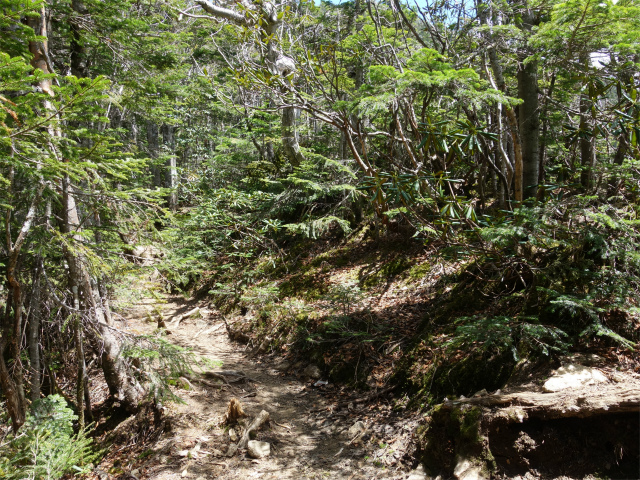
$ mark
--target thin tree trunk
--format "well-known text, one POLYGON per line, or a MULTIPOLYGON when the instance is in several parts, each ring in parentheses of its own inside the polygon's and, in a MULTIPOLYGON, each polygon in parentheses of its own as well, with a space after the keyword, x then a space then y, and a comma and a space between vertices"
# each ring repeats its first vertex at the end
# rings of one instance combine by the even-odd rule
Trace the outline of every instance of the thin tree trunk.
MULTIPOLYGON (((587 88, 581 95, 580 100, 580 119, 579 130, 581 135, 579 140, 581 159, 580 159, 582 168, 581 177, 581 184, 584 189, 589 190, 593 188, 594 180, 594 171, 596 160, 594 126, 590 115, 591 107, 591 99, 587 88)), ((580 59, 581 63, 586 70, 589 66, 589 58, 587 54, 583 54, 580 59)))
POLYGON ((152 187, 163 187, 163 181, 162 168, 157 163, 157 159, 159 151, 159 129, 157 124, 152 121, 147 121, 146 127, 148 149, 151 159, 152 187))
POLYGON ((554 72, 543 104, 541 118, 543 122, 542 134, 541 135, 539 151, 539 165, 538 184, 542 185, 545 181, 546 176, 545 172, 546 158, 546 151, 549 121, 548 117, 548 107, 549 101, 553 96, 556 79, 556 75, 554 72))
MULTIPOLYGON (((107 323, 105 313, 98 294, 92 286, 89 274, 84 263, 84 258, 73 249, 65 247, 64 252, 69 268, 70 284, 80 288, 82 303, 87 311, 91 312, 94 318, 98 336, 95 341, 102 346, 102 367, 110 393, 122 401, 125 407, 130 411, 135 411, 144 393, 143 389, 135 379, 130 374, 122 357, 122 347, 121 343, 107 323)), ((80 223, 75 200, 69 178, 65 177, 62 184, 64 216, 63 221, 64 232, 77 243, 82 243, 82 238, 78 236, 80 223)))
POLYGON ((519 96, 524 102, 519 106, 520 130, 522 142, 522 169, 523 199, 535 198, 537 194, 539 171, 539 143, 540 127, 538 101, 537 61, 530 61, 520 66, 518 73, 518 86, 519 96))
MULTIPOLYGON (((514 171, 514 196, 517 203, 523 201, 523 165, 522 148, 517 119, 513 107, 505 104, 504 107, 510 130, 513 145, 514 171)), ((495 83, 494 88, 507 94, 507 88, 502 69, 495 46, 493 35, 489 30, 486 35, 491 46, 488 49, 488 54, 489 62, 495 78, 495 83)), ((486 26, 488 23, 488 12, 485 5, 479 5, 478 8, 481 24, 486 26)), ((489 76, 490 81, 493 79, 489 76)))
POLYGON ((282 108, 282 134, 283 148, 285 153, 292 165, 292 166, 297 167, 304 161, 304 156, 300 149, 296 127, 296 121, 295 108, 290 106, 282 108))
POLYGON ((28 324, 29 328, 28 335, 28 344, 30 367, 31 376, 30 389, 30 398, 32 403, 38 400, 41 395, 41 372, 40 349, 39 343, 40 337, 40 319, 41 313, 40 309, 41 301, 40 274, 40 262, 38 260, 34 275, 34 279, 32 284, 28 324))
POLYGON ((176 189, 177 185, 177 168, 175 150, 174 127, 170 125, 162 125, 163 142, 168 149, 168 157, 165 166, 165 187, 170 190, 167 199, 168 207, 174 212, 177 204, 177 193, 176 189))
POLYGON ((79 17, 82 15, 86 15, 88 12, 83 2, 79 0, 72 0, 71 7, 75 14, 70 21, 72 36, 70 47, 71 52, 70 61, 71 73, 77 77, 82 78, 87 77, 87 53, 82 37, 79 17))
POLYGON ((12 428, 15 433, 24 424, 26 417, 26 404, 21 396, 17 387, 7 368, 4 358, 4 341, 0 338, 0 384, 2 391, 7 403, 7 409, 12 422, 12 428))
MULTIPOLYGON (((83 338, 82 327, 82 320, 79 313, 74 313, 75 317, 75 341, 77 360, 77 377, 76 398, 76 402, 78 418, 78 427, 81 432, 84 428, 84 407, 83 403, 84 391, 84 385, 86 381, 86 368, 84 358, 83 338)), ((78 312, 80 309, 79 295, 77 285, 73 285, 72 289, 74 301, 74 307, 78 312)))
MULTIPOLYGON (((18 277, 18 266, 21 250, 31 229, 46 183, 42 182, 36 191, 16 239, 12 241, 10 228, 11 220, 11 209, 7 209, 5 217, 6 236, 8 257, 5 273, 8 287, 8 296, 0 339, 0 386, 7 400, 7 409, 11 418, 14 431, 18 430, 25 421, 26 409, 26 400, 23 383, 23 373, 20 344, 23 327, 23 302, 22 285, 18 277), (5 355, 14 362, 11 374, 5 362, 5 355)), ((10 175, 10 182, 9 189, 13 189, 13 175, 10 175)))

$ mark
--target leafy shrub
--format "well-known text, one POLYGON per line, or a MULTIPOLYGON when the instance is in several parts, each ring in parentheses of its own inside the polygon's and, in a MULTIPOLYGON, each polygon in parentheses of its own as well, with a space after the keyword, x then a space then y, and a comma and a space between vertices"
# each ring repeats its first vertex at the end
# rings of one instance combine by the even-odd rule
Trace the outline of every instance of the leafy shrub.
POLYGON ((25 423, 17 435, 9 437, 8 441, 0 446, 0 477, 5 479, 55 480, 70 472, 79 473, 87 473, 90 469, 90 463, 99 455, 91 450, 92 439, 88 438, 86 429, 74 435, 73 430, 73 423, 77 418, 60 395, 51 395, 34 403, 25 423))
POLYGON ((195 366, 204 365, 211 367, 217 366, 215 362, 196 356, 190 349, 174 345, 162 337, 149 335, 135 337, 135 341, 127 343, 123 350, 123 356, 130 360, 136 376, 140 382, 149 385, 149 395, 157 403, 169 401, 185 403, 171 391, 170 385, 175 384, 180 377, 192 372, 195 366))
POLYGON ((536 315, 545 325, 553 325, 570 335, 573 343, 586 343, 597 338, 604 338, 626 348, 633 348, 635 338, 624 338, 634 334, 632 323, 635 316, 637 292, 640 288, 640 257, 637 246, 640 242, 640 225, 633 210, 627 207, 619 208, 606 204, 594 206, 592 197, 574 197, 572 204, 551 201, 546 204, 533 207, 523 207, 515 211, 511 219, 498 221, 478 232, 486 242, 479 264, 483 262, 499 275, 486 279, 499 282, 513 290, 513 282, 504 282, 510 277, 518 277, 516 283, 527 291, 526 297, 527 305, 523 305, 527 315, 536 315), (611 316, 627 318, 614 327, 606 322, 611 316))
POLYGON ((463 317, 456 320, 457 327, 454 336, 445 343, 447 350, 464 349, 469 352, 477 349, 488 353, 502 353, 509 350, 513 354, 514 360, 518 361, 522 353, 548 355, 552 352, 565 352, 569 345, 565 341, 567 334, 563 331, 555 327, 540 324, 535 318, 527 318, 528 321, 502 316, 494 317, 463 317))

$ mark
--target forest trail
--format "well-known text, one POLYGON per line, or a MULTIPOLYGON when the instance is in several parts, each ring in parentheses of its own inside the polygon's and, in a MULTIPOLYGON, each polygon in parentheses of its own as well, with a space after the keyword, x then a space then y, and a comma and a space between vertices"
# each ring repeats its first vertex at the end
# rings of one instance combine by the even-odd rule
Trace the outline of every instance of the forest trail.
MULTIPOLYGON (((293 377, 282 372, 282 364, 275 365, 254 356, 243 345, 230 340, 220 315, 203 302, 185 301, 182 297, 162 295, 162 298, 143 298, 124 312, 128 329, 136 333, 150 334, 156 331, 158 315, 162 315, 169 331, 168 339, 178 345, 191 348, 197 354, 220 365, 210 371, 241 371, 250 381, 221 386, 204 375, 193 374, 189 381, 194 388, 174 390, 186 403, 168 405, 165 409, 165 429, 139 445, 131 439, 126 460, 109 455, 100 467, 104 471, 123 473, 128 478, 163 480, 184 479, 204 480, 209 478, 226 479, 389 479, 424 478, 420 471, 406 472, 400 461, 410 444, 415 421, 393 416, 389 405, 378 401, 375 406, 357 402, 340 410, 335 398, 324 398, 321 382, 293 377), (231 398, 239 399, 247 416, 247 425, 263 410, 269 412, 271 422, 259 431, 256 439, 270 443, 271 455, 259 460, 249 458, 244 449, 227 456, 231 442, 229 429, 222 425, 231 398), (175 321, 197 308, 198 314, 175 321), (381 417, 387 420, 379 424, 381 417)), ((116 429, 122 432, 132 428, 130 421, 125 421, 116 429)))

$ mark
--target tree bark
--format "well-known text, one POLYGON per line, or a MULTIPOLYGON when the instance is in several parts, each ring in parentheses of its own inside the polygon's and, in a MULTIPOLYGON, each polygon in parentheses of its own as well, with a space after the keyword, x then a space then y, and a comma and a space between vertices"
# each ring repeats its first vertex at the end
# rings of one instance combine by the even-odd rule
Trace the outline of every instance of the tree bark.
MULTIPOLYGON (((538 186, 539 168, 539 148, 540 126, 540 116, 538 94, 537 63, 531 56, 530 48, 525 45, 522 51, 517 73, 518 95, 523 102, 519 107, 519 124, 522 147, 522 199, 536 198, 538 186)), ((525 3, 525 8, 522 13, 522 22, 519 28, 528 36, 532 35, 532 27, 539 22, 533 10, 525 3)))
POLYGON ((543 104, 541 118, 543 124, 540 142, 539 153, 539 162, 538 185, 544 184, 546 176, 545 172, 546 158, 546 150, 549 124, 548 113, 548 105, 553 95, 556 79, 556 75, 554 72, 552 75, 550 84, 543 104))
MULTIPOLYGON (((5 221, 8 258, 6 269, 6 276, 8 288, 8 296, 0 340, 0 386, 7 400, 7 409, 12 420, 12 428, 16 431, 24 424, 26 412, 26 399, 23 384, 23 373, 20 344, 23 327, 23 302, 22 285, 18 277, 18 266, 21 250, 31 229, 46 183, 42 181, 36 191, 16 239, 12 241, 10 228, 11 216, 11 210, 7 210, 5 221), (5 358, 5 354, 14 364, 10 374, 5 358)), ((11 177, 9 189, 13 188, 13 181, 11 177)))
POLYGON ((538 98, 537 61, 530 61, 521 65, 518 71, 518 85, 519 97, 523 102, 519 108, 519 123, 522 142, 522 166, 523 199, 535 198, 537 194, 539 171, 539 144, 540 128, 538 98))
POLYGON ((41 394, 41 367, 39 341, 40 339, 40 309, 41 299, 40 276, 39 260, 35 272, 31 292, 31 305, 29 309, 29 318, 28 323, 29 327, 28 338, 28 344, 31 378, 30 387, 30 398, 32 403, 38 400, 41 394))
MULTIPOLYGON (((82 320, 79 314, 75 313, 74 327, 75 333, 74 339, 76 348, 77 362, 77 375, 76 398, 76 402, 78 418, 78 427, 80 431, 84 430, 84 408, 83 403, 84 391, 84 387, 86 380, 86 367, 84 359, 83 337, 82 326, 82 320)), ((74 308, 79 311, 80 307, 78 289, 76 285, 72 287, 74 302, 74 308)))
MULTIPOLYGON (((585 90, 580 97, 580 121, 579 128, 580 136, 579 141, 581 158, 580 160, 582 168, 581 175, 581 185, 586 190, 592 190, 594 182, 594 171, 596 160, 594 125, 590 114, 592 101, 588 92, 589 88, 585 86, 585 90)), ((581 63, 586 70, 589 66, 589 58, 588 54, 582 54, 580 58, 581 63)))
MULTIPOLYGON (((514 182, 514 195, 516 203, 523 201, 523 166, 522 147, 518 124, 515 112, 512 106, 505 104, 504 109, 508 122, 511 135, 513 148, 514 182)), ((495 78, 495 83, 494 88, 506 94, 507 90, 506 82, 504 78, 502 66, 500 63, 495 45, 494 33, 488 31, 486 35, 490 45, 488 49, 488 56, 491 69, 495 78)), ((488 9, 487 5, 479 4, 478 9, 480 20, 482 25, 488 25, 488 9)))
POLYGON ((83 44, 80 22, 80 15, 86 15, 88 12, 83 2, 79 0, 72 0, 71 7, 75 14, 71 19, 70 24, 72 33, 70 63, 71 73, 79 78, 83 78, 87 76, 87 70, 88 66, 87 61, 87 51, 83 44))
POLYGON ((282 109, 282 134, 283 148, 285 153, 292 165, 292 166, 297 167, 304 161, 304 156, 300 149, 296 127, 296 121, 295 108, 291 106, 287 106, 282 109))
MULTIPOLYGON (((122 345, 112 329, 108 324, 103 307, 100 301, 99 293, 93 288, 91 282, 83 256, 74 249, 65 247, 64 252, 69 268, 69 276, 71 287, 77 286, 81 293, 81 301, 85 311, 89 311, 93 318, 97 334, 96 343, 102 347, 101 357, 103 370, 110 393, 121 401, 127 410, 135 411, 144 394, 144 390, 134 377, 130 373, 122 356, 122 345)), ((80 223, 72 187, 68 176, 63 179, 62 186, 64 212, 63 223, 63 229, 70 239, 81 245, 82 238, 78 236, 80 229, 80 223)))
POLYGON ((174 126, 164 124, 162 128, 163 142, 168 150, 168 157, 165 164, 165 187, 170 190, 167 199, 168 207, 174 212, 177 204, 177 193, 176 189, 177 185, 177 157, 175 154, 175 149, 174 126))
POLYGON ((157 163, 157 159, 159 151, 159 129, 157 124, 152 121, 147 121, 146 127, 148 151, 151 158, 152 187, 163 187, 163 175, 162 168, 157 163))

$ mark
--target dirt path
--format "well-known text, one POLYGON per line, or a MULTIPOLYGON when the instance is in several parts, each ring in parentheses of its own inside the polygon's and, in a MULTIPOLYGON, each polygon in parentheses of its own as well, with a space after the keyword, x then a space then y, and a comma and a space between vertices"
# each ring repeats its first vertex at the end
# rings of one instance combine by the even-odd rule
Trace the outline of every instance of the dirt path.
MULTIPOLYGON (((211 370, 234 370, 242 372, 253 381, 218 388, 210 378, 201 383, 195 376, 192 380, 193 390, 175 389, 186 403, 167 406, 165 414, 167 427, 141 452, 121 463, 121 469, 129 478, 166 480, 173 479, 320 479, 421 479, 419 472, 407 472, 401 461, 407 450, 415 422, 395 416, 388 402, 378 401, 375 406, 357 403, 341 410, 335 408, 335 388, 330 396, 322 391, 328 387, 281 372, 269 361, 252 358, 242 345, 230 341, 220 316, 201 303, 187 302, 175 296, 162 299, 143 299, 125 313, 128 328, 139 333, 150 333, 155 330, 158 314, 162 315, 171 333, 169 339, 176 344, 192 348, 199 355, 221 365, 211 370), (233 433, 221 426, 229 401, 234 397, 240 400, 250 422, 262 409, 270 413, 270 425, 260 430, 256 439, 270 443, 271 455, 259 460, 250 459, 243 450, 231 456, 227 455, 233 433), (170 323, 196 307, 200 309, 198 315, 182 319, 178 325, 170 323)), ((119 429, 128 429, 126 422, 119 429)))

